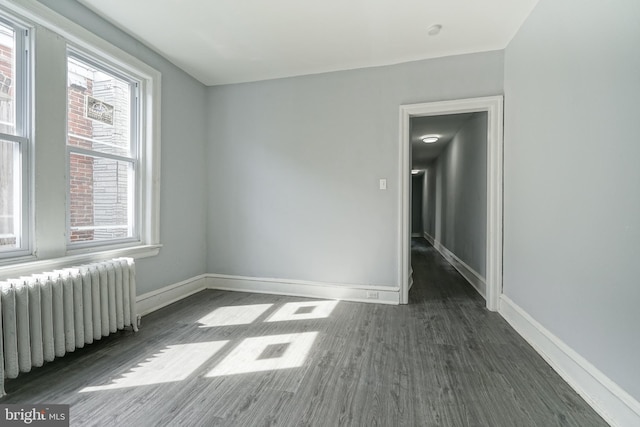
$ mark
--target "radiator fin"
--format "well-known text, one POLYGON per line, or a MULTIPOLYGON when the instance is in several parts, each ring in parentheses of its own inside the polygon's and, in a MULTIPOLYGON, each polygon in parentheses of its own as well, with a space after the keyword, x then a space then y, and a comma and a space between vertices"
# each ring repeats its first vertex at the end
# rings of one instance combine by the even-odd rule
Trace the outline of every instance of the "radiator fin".
POLYGON ((134 261, 128 257, 94 263, 0 282, 0 322, 3 330, 0 336, 0 397, 4 396, 4 378, 17 378, 20 372, 29 372, 33 367, 37 367, 102 338, 130 326, 137 332, 135 272, 134 261))

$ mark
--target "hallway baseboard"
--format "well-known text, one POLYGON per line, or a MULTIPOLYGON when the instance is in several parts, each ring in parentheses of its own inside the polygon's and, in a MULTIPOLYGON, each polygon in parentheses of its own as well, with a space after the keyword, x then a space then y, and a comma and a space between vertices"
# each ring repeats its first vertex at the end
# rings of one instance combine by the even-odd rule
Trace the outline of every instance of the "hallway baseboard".
POLYGON ((637 401, 609 378, 534 319, 519 306, 503 294, 500 299, 499 313, 595 411, 611 425, 622 427, 640 425, 640 402, 637 401))
POLYGON ((426 232, 424 232, 422 237, 424 237, 431 245, 435 247, 435 239, 426 232))
POLYGON ((486 281, 482 276, 460 259, 452 252, 443 245, 441 243, 425 232, 423 237, 463 276, 476 290, 482 297, 486 299, 486 281))

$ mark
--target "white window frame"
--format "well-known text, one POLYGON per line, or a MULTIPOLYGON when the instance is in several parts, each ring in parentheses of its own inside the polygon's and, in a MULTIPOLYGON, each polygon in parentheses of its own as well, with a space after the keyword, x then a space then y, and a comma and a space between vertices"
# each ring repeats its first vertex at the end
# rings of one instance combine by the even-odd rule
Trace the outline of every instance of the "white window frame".
POLYGON ((11 13, 3 10, 0 16, 0 22, 7 26, 12 27, 15 32, 15 46, 14 59, 16 74, 13 78, 16 108, 15 113, 16 125, 15 134, 8 134, 0 132, 0 139, 16 143, 19 145, 20 189, 19 202, 16 207, 19 211, 18 220, 19 245, 14 249, 0 251, 0 261, 30 254, 32 250, 31 230, 32 226, 31 215, 31 199, 32 195, 31 186, 31 107, 32 103, 31 90, 31 47, 29 34, 31 29, 27 24, 11 13))
MULTIPOLYGON (((69 248, 67 244, 65 219, 67 215, 64 197, 55 196, 49 191, 43 191, 49 184, 41 172, 31 173, 33 181, 30 185, 36 189, 32 207, 35 218, 31 238, 33 245, 28 255, 0 261, 0 279, 74 264, 124 256, 143 258, 157 255, 161 247, 159 227, 160 176, 161 80, 160 72, 132 55, 118 48, 79 25, 58 14, 35 0, 23 0, 0 5, 0 9, 17 16, 35 29, 34 60, 41 74, 54 53, 40 48, 42 43, 56 43, 57 48, 64 43, 63 60, 66 64, 66 50, 69 46, 139 79, 139 172, 139 237, 136 241, 85 247, 69 248), (38 43, 43 33, 47 41, 38 43), (42 212, 50 207, 54 212, 42 212), (42 226, 42 222, 51 223, 42 226)), ((58 125, 39 111, 38 103, 34 102, 33 129, 35 129, 32 144, 35 161, 30 171, 37 171, 44 161, 42 155, 38 155, 40 147, 47 146, 48 154, 52 149, 57 162, 61 159, 66 159, 66 79, 65 86, 52 97, 60 95, 60 109, 65 109, 65 121, 58 125)), ((36 71, 33 78, 35 100, 41 98, 45 83, 36 71)), ((66 194, 66 179, 58 172, 53 171, 56 175, 55 192, 66 194)), ((65 164, 63 160, 57 167, 66 174, 65 164)), ((56 57, 53 61, 60 67, 60 58, 56 57)))
MULTIPOLYGON (((140 228, 142 215, 140 209, 141 204, 140 195, 144 193, 139 177, 140 169, 139 163, 144 156, 141 150, 140 118, 139 89, 141 82, 138 77, 124 72, 107 63, 93 54, 85 52, 73 46, 69 46, 67 50, 67 59, 74 58, 87 64, 93 66, 127 82, 131 85, 130 97, 130 130, 131 156, 124 156, 106 153, 95 150, 84 149, 68 144, 69 133, 67 128, 66 161, 67 172, 70 170, 70 161, 71 153, 90 156, 94 155, 101 158, 118 161, 124 161, 133 165, 134 181, 129 183, 129 189, 134 192, 129 201, 130 205, 129 223, 131 236, 126 238, 91 241, 72 242, 70 238, 71 232, 71 199, 70 176, 67 176, 67 246, 69 250, 75 250, 133 243, 141 243, 140 228)), ((68 105, 67 107, 67 125, 68 123, 68 105)))

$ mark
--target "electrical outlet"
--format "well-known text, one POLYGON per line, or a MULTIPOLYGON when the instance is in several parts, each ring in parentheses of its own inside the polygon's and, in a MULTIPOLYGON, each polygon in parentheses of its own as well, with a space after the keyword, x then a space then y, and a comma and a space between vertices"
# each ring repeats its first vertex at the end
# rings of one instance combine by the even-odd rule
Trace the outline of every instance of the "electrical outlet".
POLYGON ((367 291, 366 294, 367 299, 378 299, 379 297, 379 293, 376 291, 367 291))

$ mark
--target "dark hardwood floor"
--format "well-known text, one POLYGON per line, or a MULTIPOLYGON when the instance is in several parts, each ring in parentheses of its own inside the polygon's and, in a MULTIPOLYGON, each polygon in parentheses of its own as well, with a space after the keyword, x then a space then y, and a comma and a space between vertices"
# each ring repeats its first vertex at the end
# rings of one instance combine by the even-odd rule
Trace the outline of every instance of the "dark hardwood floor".
POLYGON ((138 333, 124 331, 6 383, 8 395, 0 403, 63 403, 71 405, 71 424, 79 426, 410 426, 602 426, 607 425, 498 314, 486 311, 482 297, 430 246, 422 239, 414 240, 412 253, 415 283, 410 294, 410 305, 394 306, 344 302, 325 302, 303 298, 207 290, 146 316, 138 333))

